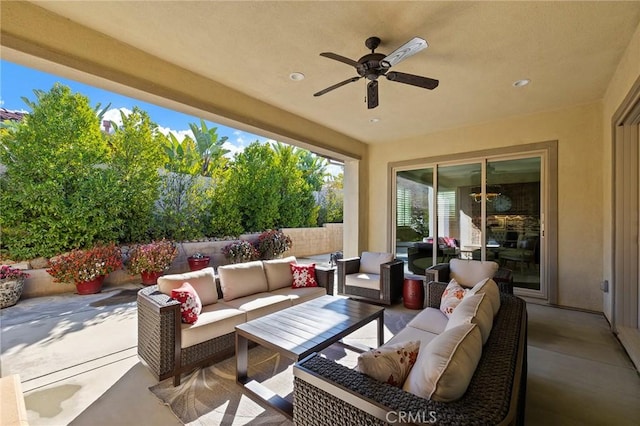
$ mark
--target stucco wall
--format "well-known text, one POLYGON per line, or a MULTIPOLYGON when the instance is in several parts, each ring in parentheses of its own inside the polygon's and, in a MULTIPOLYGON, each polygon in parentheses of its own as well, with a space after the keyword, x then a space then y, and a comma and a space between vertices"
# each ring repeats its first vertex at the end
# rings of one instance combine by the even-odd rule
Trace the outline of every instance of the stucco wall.
POLYGON ((600 101, 568 109, 512 118, 471 127, 461 128, 384 145, 374 145, 370 146, 369 227, 369 248, 373 250, 389 250, 389 210, 383 206, 389 191, 388 164, 392 162, 475 151, 554 140, 558 140, 558 212, 558 251, 559 255, 558 276, 558 302, 562 305, 598 311, 602 311, 602 299, 599 287, 602 279, 603 228, 603 180, 602 107, 600 101))
MULTIPOLYGON (((602 116, 603 126, 603 217, 604 221, 603 230, 603 275, 612 285, 616 285, 612 280, 612 241, 611 237, 613 229, 612 206, 612 140, 612 118, 633 85, 640 77, 640 25, 639 25, 612 78, 603 99, 603 112, 602 116)), ((612 317, 612 309, 611 292, 603 294, 603 311, 610 321, 612 317)))
MULTIPOLYGON (((327 224, 323 227, 315 228, 287 228, 282 231, 292 238, 292 249, 285 254, 301 258, 307 256, 331 253, 342 249, 343 224, 327 224)), ((211 256, 210 266, 216 267, 227 262, 221 251, 231 241, 207 241, 205 242, 198 242, 178 243, 178 255, 167 273, 181 273, 189 270, 187 258, 197 252, 211 256)), ((47 296, 55 294, 75 292, 75 284, 54 283, 52 277, 43 269, 27 270, 30 276, 25 282, 22 298, 47 296)), ((129 283, 141 283, 138 275, 133 276, 128 274, 126 270, 120 269, 109 274, 105 279, 104 286, 109 287, 118 286, 129 283)), ((240 238, 252 241, 257 238, 257 234, 240 235, 240 238)))

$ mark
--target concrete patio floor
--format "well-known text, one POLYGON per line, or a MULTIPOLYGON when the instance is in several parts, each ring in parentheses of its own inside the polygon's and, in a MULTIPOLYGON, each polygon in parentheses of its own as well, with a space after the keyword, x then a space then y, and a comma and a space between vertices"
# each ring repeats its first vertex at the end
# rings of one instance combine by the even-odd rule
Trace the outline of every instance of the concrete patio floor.
MULTIPOLYGON (((141 285, 105 288, 101 294, 86 296, 70 294, 21 300, 18 305, 0 310, 0 375, 20 374, 29 423, 35 425, 176 425, 181 424, 168 407, 162 404, 147 388, 158 383, 137 357, 137 317, 135 295, 141 285)), ((529 304, 529 366, 526 414, 526 425, 571 424, 636 424, 640 416, 640 377, 602 315, 529 304)), ((390 309, 404 309, 400 303, 390 309)))

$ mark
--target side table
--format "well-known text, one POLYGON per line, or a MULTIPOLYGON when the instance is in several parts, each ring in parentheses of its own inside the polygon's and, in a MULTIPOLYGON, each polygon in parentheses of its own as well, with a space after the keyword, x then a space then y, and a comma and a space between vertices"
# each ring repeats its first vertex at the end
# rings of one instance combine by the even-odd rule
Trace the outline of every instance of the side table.
POLYGON ((407 274, 405 277, 403 287, 403 303, 406 308, 411 309, 423 309, 424 295, 424 284, 425 278, 424 276, 407 274))

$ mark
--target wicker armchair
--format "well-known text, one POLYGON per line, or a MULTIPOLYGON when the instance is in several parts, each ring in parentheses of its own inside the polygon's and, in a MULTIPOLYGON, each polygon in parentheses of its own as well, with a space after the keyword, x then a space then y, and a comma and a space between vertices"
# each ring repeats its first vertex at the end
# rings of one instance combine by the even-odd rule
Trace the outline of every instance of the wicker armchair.
MULTIPOLYGON (((499 267, 497 263, 492 261, 483 262, 476 260, 471 260, 453 259, 448 263, 442 263, 434 265, 426 270, 426 282, 433 281, 448 283, 452 277, 451 275, 452 263, 454 267, 462 265, 467 265, 474 269, 474 265, 480 266, 484 264, 492 264, 496 270, 493 274, 485 275, 479 275, 475 276, 468 282, 463 282, 459 281, 462 286, 471 286, 487 276, 493 279, 498 286, 501 292, 513 294, 513 274, 511 270, 499 267)), ((425 298, 428 297, 425 290, 425 298)), ((427 306, 426 300, 424 305, 427 306)))
POLYGON ((392 253, 383 253, 363 252, 361 257, 338 260, 337 264, 338 294, 358 299, 389 305, 401 297, 404 278, 404 262, 393 258, 392 253))

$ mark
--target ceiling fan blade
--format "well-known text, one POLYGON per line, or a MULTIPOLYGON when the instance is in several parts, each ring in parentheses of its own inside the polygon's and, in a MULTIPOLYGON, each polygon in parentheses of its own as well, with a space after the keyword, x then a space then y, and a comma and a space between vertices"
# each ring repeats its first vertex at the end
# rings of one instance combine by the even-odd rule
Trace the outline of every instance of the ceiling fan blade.
POLYGON ((353 77, 333 85, 322 90, 313 95, 317 97, 325 94, 335 89, 345 85, 356 81, 363 77, 353 77))
POLYGON ((399 82, 431 90, 435 89, 439 85, 439 81, 434 79, 429 78, 415 75, 398 72, 388 72, 386 76, 388 80, 393 81, 399 82))
POLYGON ((358 62, 340 55, 330 52, 322 52, 324 53, 320 53, 320 56, 326 57, 352 66, 357 68, 361 65, 358 62))
POLYGON ((378 106, 379 102, 378 93, 378 82, 375 80, 368 82, 367 89, 367 101, 368 109, 372 109, 378 106))
POLYGON ((380 63, 383 67, 389 68, 395 65, 410 56, 411 56, 428 47, 428 43, 423 38, 415 37, 409 41, 395 50, 384 58, 380 63))

